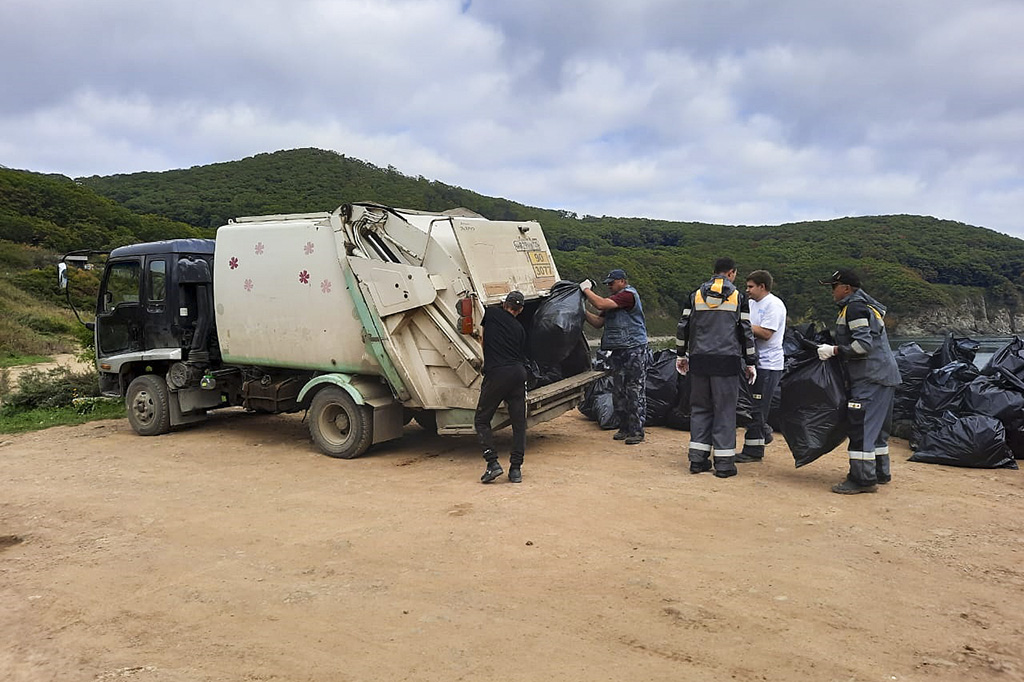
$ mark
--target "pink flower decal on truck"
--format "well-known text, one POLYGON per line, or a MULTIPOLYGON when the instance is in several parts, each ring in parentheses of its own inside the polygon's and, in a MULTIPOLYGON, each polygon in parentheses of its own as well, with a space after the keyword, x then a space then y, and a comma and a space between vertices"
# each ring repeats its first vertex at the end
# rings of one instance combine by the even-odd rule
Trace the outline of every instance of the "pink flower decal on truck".
POLYGON ((310 277, 308 271, 304 270, 299 273, 298 278, 301 284, 309 285, 310 277))

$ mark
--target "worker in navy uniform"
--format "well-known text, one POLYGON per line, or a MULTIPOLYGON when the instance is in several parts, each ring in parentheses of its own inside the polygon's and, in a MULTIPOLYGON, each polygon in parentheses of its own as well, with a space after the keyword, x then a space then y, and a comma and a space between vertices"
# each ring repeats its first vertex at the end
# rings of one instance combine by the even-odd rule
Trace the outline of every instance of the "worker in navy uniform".
POLYGON ((526 330, 516 318, 522 311, 526 300, 520 291, 511 291, 499 306, 488 306, 482 319, 483 369, 483 381, 474 420, 474 424, 487 464, 481 482, 490 483, 504 473, 495 450, 491 421, 501 402, 506 402, 513 432, 513 440, 510 456, 509 480, 514 483, 522 482, 521 468, 524 460, 526 440, 526 387, 527 377, 526 330))
POLYGON ((646 412, 645 380, 651 356, 641 298, 637 290, 630 285, 625 270, 613 268, 604 280, 611 293, 607 298, 595 294, 592 280, 585 280, 579 284, 587 301, 598 310, 598 314, 585 310, 586 320, 596 328, 602 328, 601 349, 610 351, 609 360, 613 370, 613 409, 620 428, 612 437, 629 445, 643 443, 645 435, 644 428, 646 412))
POLYGON ((749 318, 749 306, 747 296, 735 287, 736 265, 732 258, 719 258, 714 264, 714 275, 690 296, 677 325, 677 370, 682 374, 690 374, 691 400, 690 442, 688 452, 691 473, 697 474, 713 469, 715 477, 726 478, 736 475, 736 406, 743 377, 752 384, 756 377, 757 352, 749 318))
POLYGON ((876 492, 878 483, 885 484, 891 480, 888 440, 896 388, 901 382, 899 370, 889 344, 884 321, 885 307, 862 290, 859 276, 852 270, 838 269, 829 278, 818 282, 832 287, 832 296, 840 310, 836 323, 835 337, 836 345, 818 345, 818 355, 822 362, 837 356, 846 368, 849 379, 847 408, 850 470, 846 479, 832 487, 832 491, 841 494, 851 494, 876 492))

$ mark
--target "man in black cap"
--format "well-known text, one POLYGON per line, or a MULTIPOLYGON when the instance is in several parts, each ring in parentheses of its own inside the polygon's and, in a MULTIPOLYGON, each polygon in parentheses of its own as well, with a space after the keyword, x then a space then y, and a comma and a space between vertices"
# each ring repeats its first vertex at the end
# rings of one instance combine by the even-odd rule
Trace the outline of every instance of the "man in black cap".
POLYGON ((839 268, 827 280, 819 280, 820 284, 831 286, 833 298, 840 310, 836 323, 835 345, 818 345, 818 356, 823 362, 837 356, 847 369, 849 380, 848 394, 849 450, 850 470, 846 479, 832 487, 833 493, 852 494, 876 492, 878 483, 885 484, 891 480, 888 441, 895 391, 901 380, 899 371, 891 350, 884 323, 885 307, 862 290, 860 279, 853 270, 839 268))
POLYGON ((613 268, 604 280, 611 293, 609 297, 602 297, 592 291, 593 281, 585 280, 579 285, 586 299, 598 310, 598 315, 585 310, 586 318, 592 326, 603 329, 601 349, 610 351, 610 360, 613 370, 613 406, 620 428, 613 438, 631 445, 642 443, 645 437, 644 426, 646 407, 645 381, 650 358, 644 312, 639 294, 629 283, 625 270, 613 268))
POLYGON ((506 401, 513 433, 513 442, 510 454, 509 480, 514 483, 522 482, 521 467, 524 460, 526 440, 526 385, 527 377, 526 330, 516 318, 523 310, 526 300, 520 291, 511 291, 505 298, 501 306, 487 306, 481 323, 484 361, 481 390, 475 414, 474 423, 487 465, 481 483, 490 483, 504 473, 495 450, 491 421, 501 402, 506 401))

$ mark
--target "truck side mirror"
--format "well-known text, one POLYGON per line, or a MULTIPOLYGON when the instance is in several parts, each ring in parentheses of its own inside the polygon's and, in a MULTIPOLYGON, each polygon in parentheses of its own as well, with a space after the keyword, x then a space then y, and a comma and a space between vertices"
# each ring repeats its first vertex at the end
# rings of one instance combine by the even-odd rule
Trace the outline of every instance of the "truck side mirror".
POLYGON ((66 290, 68 286, 67 264, 63 262, 57 263, 58 275, 58 285, 61 290, 66 290))

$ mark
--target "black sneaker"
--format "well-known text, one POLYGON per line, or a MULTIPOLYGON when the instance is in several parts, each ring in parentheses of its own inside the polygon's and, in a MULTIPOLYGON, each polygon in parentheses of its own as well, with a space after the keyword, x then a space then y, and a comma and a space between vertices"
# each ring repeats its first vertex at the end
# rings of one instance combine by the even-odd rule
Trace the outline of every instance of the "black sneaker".
POLYGON ((727 478, 732 477, 737 475, 737 471, 734 469, 730 470, 716 470, 713 475, 718 478, 727 478))
POLYGON ((521 468, 512 466, 510 469, 508 475, 509 481, 512 483, 521 483, 522 479, 521 468))
POLYGON ((625 438, 625 445, 633 445, 638 444, 644 442, 644 435, 632 435, 625 438))
POLYGON ((489 461, 486 469, 480 480, 483 483, 489 483, 503 474, 504 472, 500 464, 496 461, 489 461))
POLYGON ((848 495, 863 493, 873 493, 877 492, 877 484, 861 485, 849 479, 846 479, 838 484, 833 485, 831 489, 833 493, 848 495))
POLYGON ((613 436, 613 440, 618 440, 616 441, 624 440, 629 436, 624 430, 618 430, 613 436))
POLYGON ((752 455, 741 452, 735 455, 734 462, 739 463, 759 462, 763 461, 763 455, 760 456, 752 455))
POLYGON ((689 470, 691 474, 697 474, 705 472, 711 470, 713 464, 709 461, 697 462, 690 461, 689 470))

